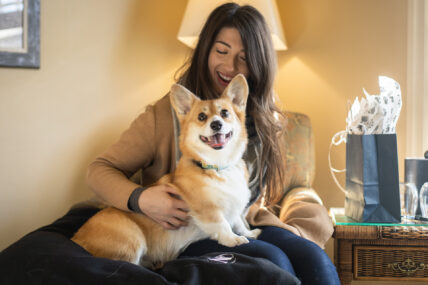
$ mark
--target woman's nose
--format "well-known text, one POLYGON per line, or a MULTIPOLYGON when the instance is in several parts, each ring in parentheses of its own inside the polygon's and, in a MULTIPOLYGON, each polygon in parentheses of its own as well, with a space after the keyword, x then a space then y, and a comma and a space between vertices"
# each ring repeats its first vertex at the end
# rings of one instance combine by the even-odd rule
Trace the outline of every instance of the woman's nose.
POLYGON ((234 57, 230 56, 225 59, 225 66, 227 71, 230 72, 234 72, 236 69, 236 62, 234 57))

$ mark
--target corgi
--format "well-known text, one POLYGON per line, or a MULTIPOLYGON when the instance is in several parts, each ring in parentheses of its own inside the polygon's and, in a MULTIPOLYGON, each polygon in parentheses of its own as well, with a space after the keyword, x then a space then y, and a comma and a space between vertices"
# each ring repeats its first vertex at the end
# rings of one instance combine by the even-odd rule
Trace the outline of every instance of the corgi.
POLYGON ((242 158, 247 144, 247 134, 245 124, 245 112, 248 93, 248 87, 245 77, 239 73, 229 84, 219 99, 211 100, 201 100, 183 86, 176 84, 171 87, 170 96, 171 104, 177 115, 180 125, 179 146, 182 154, 175 171, 162 177, 156 184, 167 184, 175 188, 188 206, 190 219, 188 225, 175 230, 167 230, 144 214, 132 213, 110 207, 101 210, 87 221, 71 239, 94 256, 126 261, 148 267, 156 268, 175 258, 190 244, 201 239, 210 238, 227 247, 233 247, 249 242, 247 237, 256 238, 261 233, 260 229, 250 230, 244 216, 250 197, 250 191, 248 187, 248 171, 242 158))

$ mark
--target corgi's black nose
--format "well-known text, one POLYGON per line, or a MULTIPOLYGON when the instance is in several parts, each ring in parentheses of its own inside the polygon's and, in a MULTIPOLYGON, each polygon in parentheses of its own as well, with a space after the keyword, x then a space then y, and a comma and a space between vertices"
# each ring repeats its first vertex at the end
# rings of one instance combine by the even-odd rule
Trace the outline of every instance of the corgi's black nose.
POLYGON ((222 122, 218 120, 211 122, 210 126, 212 130, 217 131, 219 131, 222 127, 222 122))

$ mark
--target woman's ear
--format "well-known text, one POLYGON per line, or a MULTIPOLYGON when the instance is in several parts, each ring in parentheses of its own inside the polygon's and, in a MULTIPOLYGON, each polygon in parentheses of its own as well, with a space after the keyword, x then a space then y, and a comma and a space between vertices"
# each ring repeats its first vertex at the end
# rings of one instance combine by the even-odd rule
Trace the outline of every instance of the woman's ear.
POLYGON ((178 84, 173 84, 170 91, 170 100, 171 104, 176 112, 178 116, 183 116, 187 114, 190 110, 195 100, 201 100, 193 94, 193 93, 183 86, 178 84))
POLYGON ((247 82, 245 76, 241 74, 239 74, 233 78, 224 91, 222 95, 222 97, 224 96, 229 98, 240 110, 245 111, 248 96, 249 90, 247 82))

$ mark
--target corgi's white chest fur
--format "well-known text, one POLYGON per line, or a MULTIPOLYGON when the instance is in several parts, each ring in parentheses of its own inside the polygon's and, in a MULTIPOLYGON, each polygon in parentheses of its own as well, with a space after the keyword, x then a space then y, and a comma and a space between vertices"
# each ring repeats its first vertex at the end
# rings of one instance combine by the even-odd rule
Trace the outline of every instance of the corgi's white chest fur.
POLYGON ((209 193, 218 206, 223 209, 224 214, 228 220, 238 215, 240 215, 248 202, 250 197, 250 191, 246 180, 244 176, 242 167, 235 165, 219 171, 217 174, 223 179, 210 184, 206 187, 210 187, 209 193), (211 186, 215 184, 215 187, 211 186))

